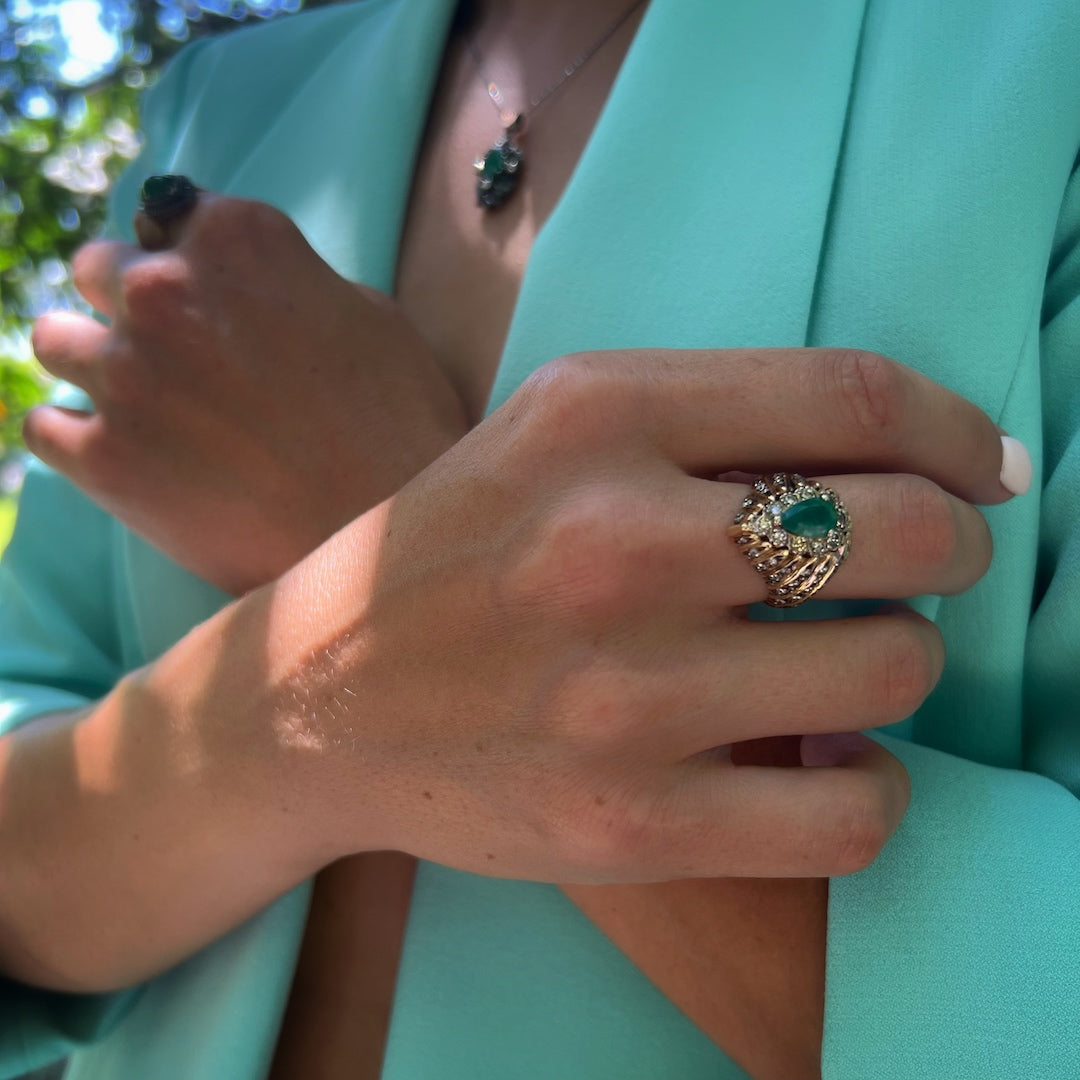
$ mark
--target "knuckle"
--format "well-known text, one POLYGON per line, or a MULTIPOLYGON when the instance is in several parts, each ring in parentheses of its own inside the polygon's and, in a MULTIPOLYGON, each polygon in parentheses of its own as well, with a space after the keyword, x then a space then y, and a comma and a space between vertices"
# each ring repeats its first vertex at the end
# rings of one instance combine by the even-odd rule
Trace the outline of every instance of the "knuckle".
POLYGON ((875 695, 887 716, 902 720, 917 709, 931 692, 937 680, 937 667, 924 639, 907 618, 889 620, 891 629, 885 633, 875 667, 875 695))
POLYGON ((40 316, 33 324, 30 336, 30 343, 32 351, 39 361, 45 363, 53 359, 56 351, 55 318, 55 313, 47 313, 40 316))
POLYGON ((186 260, 172 252, 164 252, 137 261, 122 272, 120 280, 120 289, 124 310, 131 325, 140 331, 152 331, 175 326, 186 314, 190 299, 191 279, 186 260))
POLYGON ((607 425, 614 381, 609 364, 603 354, 584 353, 563 356, 544 364, 527 378, 518 392, 526 407, 531 429, 542 437, 545 443, 552 442, 577 445, 595 440, 598 435, 610 435, 607 425))
POLYGON ((855 786, 843 795, 835 808, 836 814, 827 843, 825 859, 828 864, 830 876, 840 876, 857 872, 869 866, 880 853, 891 835, 891 826, 884 802, 875 789, 869 784, 855 786))
POLYGON ((902 436, 905 408, 905 386, 900 370, 893 362, 878 354, 857 349, 837 349, 827 353, 824 360, 826 380, 830 389, 837 397, 845 422, 861 443, 889 449, 898 445, 902 436))
POLYGON ((911 476, 898 480, 895 498, 897 514, 894 531, 901 557, 910 562, 937 570, 948 569, 956 558, 959 540, 956 523, 948 497, 942 489, 932 482, 921 477, 911 476))
POLYGON ((195 245, 227 258, 239 258, 256 253, 263 254, 285 240, 292 240, 300 236, 298 228, 286 215, 268 203, 256 200, 217 196, 203 203, 196 228, 192 230, 191 240, 195 245))
POLYGON ((579 764, 587 768, 610 758, 625 742, 632 723, 635 695, 628 689, 627 680, 614 672, 601 670, 599 664, 587 662, 576 666, 563 677, 554 695, 553 708, 555 727, 562 751, 579 764))
POLYGON ((623 797, 590 794, 568 803, 561 817, 563 825, 558 834, 561 860, 578 879, 601 882, 624 880, 639 873, 650 849, 652 832, 646 819, 636 810, 634 801, 623 797))
POLYGON ((85 295, 87 288, 93 285, 99 275, 99 267, 110 243, 106 241, 94 241, 80 247, 73 255, 71 261, 71 271, 72 283, 79 292, 85 295))
POLYGON ((578 492, 548 516, 541 526, 529 552, 519 567, 514 580, 519 597, 543 601, 546 607, 610 618, 626 610, 647 576, 640 572, 643 562, 650 558, 650 548, 657 543, 642 526, 633 501, 623 493, 608 489, 578 492))

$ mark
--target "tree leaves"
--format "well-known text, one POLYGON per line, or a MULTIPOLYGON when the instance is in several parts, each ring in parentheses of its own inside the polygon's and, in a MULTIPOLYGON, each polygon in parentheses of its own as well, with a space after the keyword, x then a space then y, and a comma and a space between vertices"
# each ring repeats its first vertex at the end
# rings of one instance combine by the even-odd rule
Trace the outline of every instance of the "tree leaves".
MULTIPOLYGON (((47 308, 77 304, 63 261, 101 228, 106 188, 137 150, 137 121, 139 96, 161 66, 188 38, 221 32, 247 21, 276 17, 299 9, 301 0, 98 0, 101 36, 111 32, 118 46, 106 66, 93 70, 81 86, 64 81, 73 42, 65 33, 60 0, 6 0, 6 10, 0 7, 0 477, 22 445, 18 433, 23 414, 47 393, 47 379, 29 360, 27 341, 31 320, 47 308)), ((328 0, 307 0, 310 7, 328 0)))

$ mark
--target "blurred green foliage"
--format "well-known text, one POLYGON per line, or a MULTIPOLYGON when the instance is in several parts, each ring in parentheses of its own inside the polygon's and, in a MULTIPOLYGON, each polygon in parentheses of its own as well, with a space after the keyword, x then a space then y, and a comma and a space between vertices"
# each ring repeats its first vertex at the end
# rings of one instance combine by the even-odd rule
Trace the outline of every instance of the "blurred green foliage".
MULTIPOLYGON (((115 46, 96 64, 71 65, 75 44, 67 0, 0 0, 0 492, 16 484, 21 417, 47 393, 47 379, 31 360, 28 339, 31 320, 48 308, 77 306, 66 265, 71 253, 100 229, 107 186, 139 148, 136 134, 139 95, 166 59, 188 38, 219 32, 248 21, 277 17, 299 9, 302 0, 77 0, 96 11, 96 35, 115 46)), ((310 6, 329 0, 307 0, 310 6)))

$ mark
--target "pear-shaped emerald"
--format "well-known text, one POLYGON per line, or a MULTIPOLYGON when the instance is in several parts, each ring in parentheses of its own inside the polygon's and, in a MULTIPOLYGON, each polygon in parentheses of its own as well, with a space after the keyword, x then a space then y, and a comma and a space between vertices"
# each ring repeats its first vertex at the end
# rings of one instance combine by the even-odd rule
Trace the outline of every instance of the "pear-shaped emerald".
POLYGON ((781 516, 782 527, 789 533, 812 539, 824 538, 839 523, 836 507, 833 503, 821 497, 815 497, 800 501, 784 510, 781 516))

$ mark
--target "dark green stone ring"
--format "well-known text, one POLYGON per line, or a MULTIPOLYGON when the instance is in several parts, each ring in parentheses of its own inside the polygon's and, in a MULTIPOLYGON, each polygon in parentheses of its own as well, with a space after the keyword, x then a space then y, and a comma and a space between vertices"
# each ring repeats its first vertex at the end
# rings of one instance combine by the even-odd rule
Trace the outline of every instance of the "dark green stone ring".
POLYGON ((757 478, 728 531, 729 535, 765 581, 768 592, 765 603, 774 607, 794 607, 806 601, 825 584, 849 553, 851 540, 851 520, 836 492, 797 474, 776 473, 757 478))
POLYGON ((165 224, 182 216, 190 211, 197 202, 199 189, 187 176, 173 174, 147 176, 140 190, 140 209, 145 215, 158 224, 165 224))

